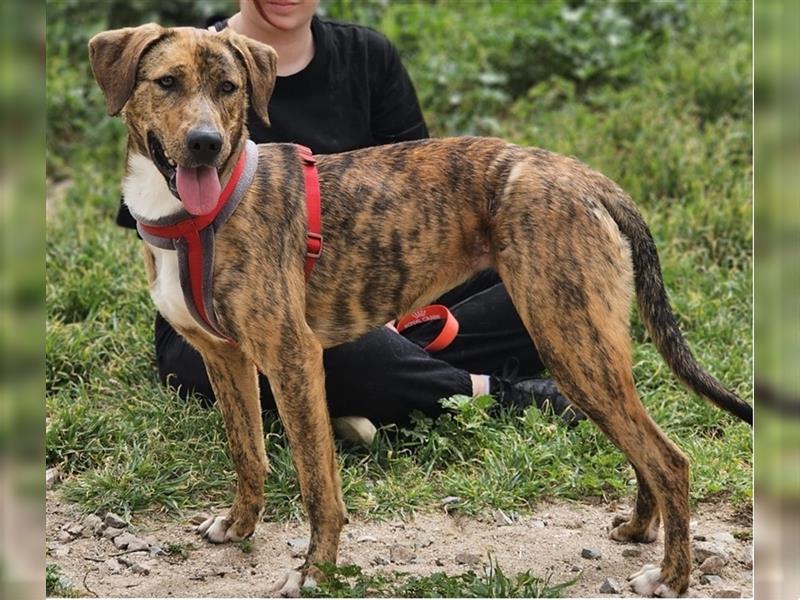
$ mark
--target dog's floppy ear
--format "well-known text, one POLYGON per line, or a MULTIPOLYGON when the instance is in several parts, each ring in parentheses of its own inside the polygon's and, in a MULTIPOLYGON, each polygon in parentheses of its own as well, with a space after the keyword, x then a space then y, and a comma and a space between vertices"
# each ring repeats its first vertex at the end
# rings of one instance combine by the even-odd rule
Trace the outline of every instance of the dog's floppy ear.
POLYGON ((159 25, 151 23, 133 28, 126 28, 108 31, 97 34, 89 42, 89 53, 92 71, 106 99, 108 114, 113 117, 121 111, 134 89, 139 61, 144 51, 168 31, 159 25))
POLYGON ((265 124, 269 126, 268 105, 274 86, 277 68, 277 54, 272 47, 244 36, 234 33, 227 28, 220 33, 226 36, 229 44, 241 58, 247 70, 250 102, 251 106, 259 117, 265 124))

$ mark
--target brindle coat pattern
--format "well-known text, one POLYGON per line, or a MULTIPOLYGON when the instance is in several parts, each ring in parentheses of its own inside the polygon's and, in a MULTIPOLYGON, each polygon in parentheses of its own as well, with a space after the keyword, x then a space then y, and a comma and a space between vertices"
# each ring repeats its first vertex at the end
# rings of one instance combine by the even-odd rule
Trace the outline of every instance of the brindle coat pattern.
MULTIPOLYGON (((749 408, 698 367, 681 337, 667 302, 653 241, 631 199, 614 183, 575 160, 538 149, 518 147, 498 139, 456 138, 421 141, 317 157, 322 197, 325 248, 307 285, 303 277, 306 213, 302 167, 294 146, 286 144, 259 145, 259 168, 247 196, 216 238, 214 306, 220 324, 240 343, 237 347, 212 338, 198 327, 175 326, 202 354, 224 419, 238 481, 235 501, 228 515, 204 526, 203 533, 215 542, 251 536, 263 506, 263 488, 268 469, 258 399, 257 369, 268 376, 290 442, 311 527, 310 547, 300 576, 283 583, 280 593, 295 595, 302 576, 319 576, 314 564, 335 561, 341 528, 346 521, 324 393, 322 349, 339 344, 426 303, 488 266, 496 267, 542 357, 563 392, 628 456, 640 485, 632 517, 614 527, 611 536, 618 541, 654 542, 662 517, 665 525, 665 556, 660 569, 639 583, 643 594, 674 594, 687 590, 691 563, 689 545, 688 460, 650 418, 636 394, 631 369, 629 306, 634 287, 645 322, 667 363, 691 388, 746 419, 749 408)), ((222 132, 225 141, 217 166, 224 180, 245 142, 246 89, 263 120, 275 75, 275 55, 271 49, 226 30, 220 34, 150 25, 98 34, 89 44, 93 71, 107 99, 110 115, 121 112, 129 130, 129 151, 148 156, 147 133, 154 133, 176 163, 192 166, 185 147, 186 132, 199 124, 222 132), (164 91, 156 81, 166 74, 174 76, 178 87, 164 91), (226 78, 238 87, 233 94, 220 93, 219 83, 226 78)), ((156 278, 156 263, 145 244, 144 253, 151 285, 156 278)))

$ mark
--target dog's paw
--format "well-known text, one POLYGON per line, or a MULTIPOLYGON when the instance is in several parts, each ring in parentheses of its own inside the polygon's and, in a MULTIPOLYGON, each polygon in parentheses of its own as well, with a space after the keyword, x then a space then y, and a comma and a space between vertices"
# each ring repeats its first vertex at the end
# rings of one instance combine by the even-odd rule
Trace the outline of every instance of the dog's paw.
POLYGON ((302 588, 312 589, 317 587, 317 581, 310 575, 304 575, 300 570, 290 570, 283 574, 276 582, 270 591, 271 597, 278 597, 295 598, 300 597, 302 588))
POLYGON ((658 527, 657 523, 644 530, 640 527, 635 526, 632 522, 618 514, 612 521, 612 528, 609 533, 609 537, 614 540, 620 542, 649 543, 655 542, 658 537, 658 527))
POLYGON ((218 544, 230 541, 240 541, 249 536, 245 535, 239 535, 231 522, 225 517, 211 517, 197 527, 196 532, 202 537, 213 543, 218 544))
POLYGON ((641 569, 629 577, 630 587, 638 594, 644 597, 679 598, 679 593, 671 588, 661 580, 661 569, 651 564, 647 564, 641 569))

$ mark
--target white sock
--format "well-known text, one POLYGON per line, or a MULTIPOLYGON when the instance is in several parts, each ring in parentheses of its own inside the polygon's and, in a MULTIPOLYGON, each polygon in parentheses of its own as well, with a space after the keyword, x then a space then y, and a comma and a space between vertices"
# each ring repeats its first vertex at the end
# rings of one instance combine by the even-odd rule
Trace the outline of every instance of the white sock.
POLYGON ((469 374, 472 381, 472 388, 473 396, 477 396, 482 395, 489 394, 490 390, 490 377, 487 375, 481 375, 469 374))

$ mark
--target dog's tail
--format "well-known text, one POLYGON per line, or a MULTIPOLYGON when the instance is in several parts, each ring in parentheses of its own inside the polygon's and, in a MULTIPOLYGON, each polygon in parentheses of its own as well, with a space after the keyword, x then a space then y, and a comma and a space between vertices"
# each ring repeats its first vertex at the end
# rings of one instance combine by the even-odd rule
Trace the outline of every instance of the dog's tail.
POLYGON ((658 350, 675 375, 692 390, 726 411, 751 425, 753 421, 752 407, 726 388, 698 364, 679 329, 667 297, 656 247, 649 229, 633 201, 618 187, 613 194, 604 195, 603 204, 629 242, 633 261, 635 287, 640 313, 658 350))

